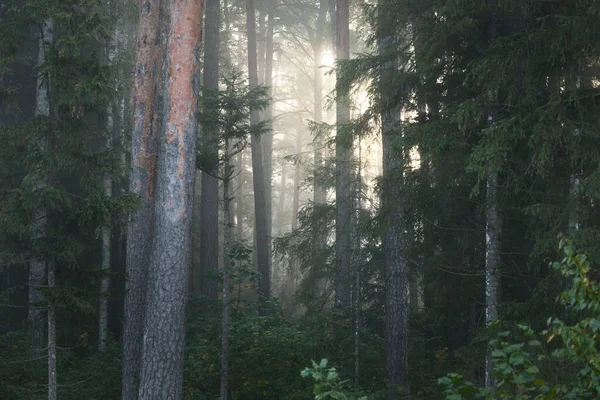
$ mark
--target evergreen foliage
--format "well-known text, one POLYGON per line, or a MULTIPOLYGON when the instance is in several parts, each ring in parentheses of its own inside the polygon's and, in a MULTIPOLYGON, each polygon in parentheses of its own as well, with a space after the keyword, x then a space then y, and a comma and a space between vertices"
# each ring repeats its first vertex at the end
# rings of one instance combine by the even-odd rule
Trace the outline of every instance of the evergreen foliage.
MULTIPOLYGON (((350 60, 323 61, 335 53, 335 1, 256 2, 259 64, 264 63, 268 14, 275 21, 273 88, 247 86, 245 7, 243 2, 222 0, 220 60, 224 71, 218 90, 200 89, 196 169, 231 181, 231 215, 240 228, 228 255, 232 260, 230 306, 229 390, 231 399, 392 398, 385 377, 386 259, 383 245, 389 213, 380 202, 388 183, 403 180, 396 200, 403 204, 401 257, 407 266, 409 290, 408 376, 413 399, 583 399, 599 397, 598 366, 600 223, 600 2, 593 0, 385 0, 351 3, 350 60), (259 268, 251 241, 255 231, 248 137, 268 133, 274 134, 271 175, 265 178, 273 209, 280 208, 274 221, 272 291, 281 298, 255 304, 259 268), (334 309, 336 278, 336 144, 350 146, 347 193, 352 199, 352 308, 342 312, 334 309), (486 185, 490 173, 498 174, 498 211, 500 223, 499 321, 486 327, 486 185), (385 180, 367 175, 363 141, 377 141, 385 115, 401 114, 388 150, 405 162, 385 180), (350 93, 351 120, 338 125, 330 109, 337 93, 350 93), (495 388, 483 388, 488 348, 494 360, 495 388), (252 110, 273 111, 273 120, 249 124, 252 110), (556 256, 556 237, 562 234, 563 261, 549 265, 556 256), (320 68, 323 99, 315 101, 313 90, 320 68), (326 200, 315 203, 314 188, 324 189, 326 200), (318 120, 312 105, 327 104, 318 120)), ((130 0, 0 0, 0 399, 40 399, 48 379, 45 354, 28 354, 27 310, 53 305, 57 310, 59 399, 116 399, 120 397, 122 308, 127 221, 140 202, 125 190, 132 128, 136 5, 130 0), (57 264, 57 286, 42 285, 40 304, 29 304, 27 270, 32 259, 57 264), (96 352, 98 296, 109 296, 111 340, 105 352, 96 352), (110 293, 100 293, 101 235, 105 227, 111 227, 110 293), (50 115, 36 114, 36 92, 41 81, 50 88, 50 115), (41 25, 52 20, 55 37, 45 45, 44 64, 37 65, 41 25), (112 181, 112 194, 105 193, 105 179, 112 181), (41 211, 46 221, 43 234, 39 233, 41 211), (116 43, 116 60, 108 57, 116 43)), ((221 302, 194 295, 188 309, 184 385, 186 399, 215 399, 219 393, 221 302)), ((221 282, 222 274, 209 277, 221 282)))

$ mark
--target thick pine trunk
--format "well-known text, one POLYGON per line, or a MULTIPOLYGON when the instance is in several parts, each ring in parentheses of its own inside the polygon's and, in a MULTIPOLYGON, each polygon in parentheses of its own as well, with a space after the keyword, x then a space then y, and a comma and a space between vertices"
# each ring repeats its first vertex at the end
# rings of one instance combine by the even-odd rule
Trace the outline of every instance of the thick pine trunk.
MULTIPOLYGON (((388 104, 385 94, 386 82, 395 73, 396 65, 392 59, 382 66, 379 88, 383 106, 382 115, 382 153, 383 183, 381 195, 381 202, 385 223, 383 242, 386 270, 385 322, 386 328, 386 375, 389 388, 386 394, 386 400, 398 400, 409 393, 408 366, 408 267, 405 255, 405 242, 404 225, 405 217, 404 200, 404 182, 405 150, 397 145, 397 137, 401 134, 398 126, 400 110, 393 104, 388 104)), ((384 32, 380 32, 379 54, 386 55, 389 39, 384 32)), ((380 1, 379 8, 385 8, 385 1, 380 1)), ((382 15, 381 25, 385 21, 382 15)))
POLYGON ((168 0, 168 30, 164 68, 164 104, 160 113, 162 118, 157 169, 157 193, 155 207, 154 241, 152 249, 150 279, 148 289, 146 319, 143 340, 142 368, 139 399, 181 399, 183 388, 183 360, 185 340, 185 315, 188 292, 188 279, 191 250, 191 223, 196 153, 196 117, 199 87, 199 48, 201 36, 203 0, 168 0))
POLYGON ((125 287, 123 349, 123 366, 122 399, 133 400, 138 398, 139 382, 141 371, 142 348, 145 307, 152 241, 148 236, 154 231, 154 211, 159 119, 159 92, 162 85, 162 60, 161 53, 163 40, 159 23, 163 0, 139 0, 140 13, 138 27, 135 69, 134 108, 131 159, 130 192, 139 196, 141 204, 128 229, 127 246, 127 279, 125 287))
MULTIPOLYGON (((353 177, 352 170, 352 139, 346 127, 350 119, 349 96, 349 89, 338 87, 336 95, 336 121, 337 125, 336 144, 336 238, 335 248, 336 256, 335 281, 335 303, 338 308, 348 310, 351 306, 351 294, 352 228, 353 201, 352 184, 353 177)), ((349 59, 350 50, 349 45, 349 0, 337 0, 336 15, 336 49, 337 59, 342 60, 349 59)))
POLYGON ((403 253, 404 249, 404 205, 402 199, 403 182, 402 175, 403 164, 402 157, 402 151, 394 147, 394 128, 395 116, 391 113, 384 116, 382 140, 383 156, 383 178, 382 207, 384 211, 386 224, 383 241, 386 264, 386 330, 387 380, 394 388, 387 393, 388 400, 398 399, 398 389, 408 390, 407 334, 408 310, 408 293, 407 264, 403 253))
MULTIPOLYGON (((267 218, 265 194, 265 179, 263 161, 262 140, 260 134, 252 134, 251 138, 253 182, 255 201, 256 258, 259 272, 258 289, 259 300, 263 301, 270 298, 270 258, 268 242, 267 222, 267 218)), ((247 16, 248 48, 248 58, 249 78, 250 88, 258 87, 257 66, 256 35, 256 30, 254 0, 246 0, 247 16)), ((255 109, 251 113, 251 126, 257 126, 260 119, 259 111, 255 109)))
MULTIPOLYGON (((208 172, 202 174, 202 191, 200 237, 200 270, 198 286, 201 294, 212 300, 217 300, 218 294, 218 285, 216 276, 218 269, 218 246, 219 229, 218 206, 219 202, 218 197, 219 184, 216 176, 218 172, 218 153, 219 133, 215 126, 202 128, 203 143, 209 150, 209 157, 215 161, 208 172)), ((220 0, 207 0, 206 5, 204 55, 204 68, 203 72, 204 88, 217 91, 219 82, 219 43, 220 21, 220 0)))

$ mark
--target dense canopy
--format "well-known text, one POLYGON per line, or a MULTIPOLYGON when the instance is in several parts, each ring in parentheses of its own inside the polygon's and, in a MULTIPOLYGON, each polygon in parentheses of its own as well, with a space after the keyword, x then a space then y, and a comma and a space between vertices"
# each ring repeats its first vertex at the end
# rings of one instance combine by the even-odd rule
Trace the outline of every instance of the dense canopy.
POLYGON ((600 394, 600 1, 587 0, 0 0, 0 399, 389 399, 596 399, 600 394))

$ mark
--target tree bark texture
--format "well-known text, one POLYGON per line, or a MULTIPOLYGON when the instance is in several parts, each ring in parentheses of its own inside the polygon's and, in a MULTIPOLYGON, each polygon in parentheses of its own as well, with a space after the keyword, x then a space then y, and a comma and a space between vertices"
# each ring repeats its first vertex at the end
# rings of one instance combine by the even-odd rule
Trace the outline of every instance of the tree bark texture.
MULTIPOLYGON (((267 218, 265 194, 265 179, 263 161, 262 142, 260 133, 251 133, 253 183, 255 200, 255 222, 256 244, 256 257, 259 275, 258 286, 258 295, 260 300, 263 301, 270 298, 270 258, 268 242, 267 222, 267 218)), ((257 66, 256 29, 254 0, 246 0, 247 16, 249 82, 251 88, 258 87, 257 66)), ((256 127, 259 123, 260 119, 259 110, 255 109, 251 111, 251 126, 256 127)))
POLYGON ((255 10, 255 14, 258 13, 258 31, 255 30, 255 36, 257 44, 257 75, 258 73, 257 81, 258 85, 263 85, 265 82, 265 66, 266 40, 266 14, 267 14, 265 5, 263 4, 265 0, 254 1, 255 10))
MULTIPOLYGON (((56 345, 56 318, 54 305, 51 299, 48 299, 47 321, 48 325, 48 400, 57 400, 57 368, 56 364, 57 360, 56 345)), ((54 260, 48 261, 48 271, 47 278, 48 288, 50 291, 54 289, 56 285, 55 274, 55 264, 54 260)))
MULTIPOLYGON (((29 266, 28 287, 29 302, 27 328, 31 350, 37 352, 44 348, 44 334, 43 307, 42 303, 43 297, 39 288, 43 285, 46 272, 46 263, 44 259, 38 258, 31 261, 29 266)), ((37 75, 36 90, 36 97, 34 115, 40 118, 49 118, 50 112, 49 75, 41 73, 37 75)), ((40 30, 40 36, 38 40, 38 51, 37 68, 43 68, 46 61, 46 49, 53 41, 53 22, 49 20, 42 23, 40 30)), ((34 238, 39 241, 46 241, 46 227, 47 221, 45 208, 41 208, 35 213, 33 223, 35 229, 34 238)), ((42 190, 47 184, 48 177, 42 172, 38 189, 42 190)), ((48 142, 43 138, 40 146, 44 152, 48 149, 48 142)))
MULTIPOLYGON (((499 273, 500 259, 500 226, 498 196, 498 171, 491 166, 488 167, 486 186, 485 211, 486 219, 485 282, 486 304, 486 323, 492 323, 498 319, 498 292, 500 277, 499 273)), ((493 374, 493 362, 491 354, 491 349, 488 348, 486 353, 485 366, 485 384, 486 388, 490 389, 494 387, 493 374)), ((497 111, 495 106, 491 106, 487 114, 487 128, 492 128, 496 120, 496 115, 497 111)), ((490 42, 494 40, 496 36, 496 28, 497 22, 495 17, 494 16, 488 26, 490 42)), ((490 89, 489 96, 492 103, 496 102, 496 95, 494 89, 490 89)))
POLYGON ((408 293, 407 264, 403 253, 404 249, 404 206, 402 198, 403 183, 402 174, 403 164, 401 151, 394 147, 394 115, 384 116, 383 131, 383 180, 382 205, 385 215, 386 224, 383 241, 386 265, 386 351, 387 359, 386 366, 388 383, 395 387, 388 393, 387 400, 398 399, 397 389, 402 388, 408 390, 407 334, 408 312, 408 293))
POLYGON ((285 208, 286 193, 287 167, 287 163, 283 160, 281 167, 281 174, 278 193, 278 197, 277 216, 276 220, 277 222, 277 234, 282 235, 285 228, 285 208))
MULTIPOLYGON (((352 241, 353 187, 352 182, 353 178, 352 167, 352 137, 346 129, 350 119, 349 98, 349 92, 347 88, 337 88, 336 95, 336 119, 337 123, 336 146, 336 240, 335 248, 336 256, 335 281, 335 303, 338 308, 348 310, 351 306, 351 283, 352 241)), ((337 0, 336 15, 336 54, 338 60, 348 60, 350 55, 349 40, 349 0, 337 0)))
MULTIPOLYGON (((292 231, 295 231, 298 227, 298 216, 300 205, 300 196, 301 174, 301 167, 298 163, 294 167, 293 193, 292 208, 292 231)), ((298 133, 296 134, 295 153, 298 158, 302 151, 302 135, 298 133)))
MULTIPOLYGON (((227 155, 224 167, 223 193, 224 205, 223 203, 224 215, 224 238, 223 261, 222 300, 222 327, 221 350, 221 364, 220 387, 220 400, 227 400, 228 396, 228 365, 229 343, 229 306, 231 263, 230 254, 232 243, 232 231, 233 227, 230 208, 231 203, 230 190, 231 177, 233 172, 227 155)), ((229 144, 227 140, 226 147, 229 152, 229 144)))
MULTIPOLYGON (((486 263, 485 268, 486 300, 486 323, 492 323, 498 319, 498 290, 500 277, 498 272, 500 257, 500 233, 498 207, 498 172, 493 170, 488 172, 487 176, 485 205, 486 211, 486 263)), ((493 371, 493 364, 489 348, 486 356, 485 383, 487 388, 493 388, 493 383, 492 373, 493 371)), ((493 124, 493 118, 488 124, 493 124)))
MULTIPOLYGON (((102 259, 101 264, 100 295, 98 301, 98 351, 105 351, 108 335, 108 298, 110 282, 111 239, 112 231, 109 224, 105 224, 102 228, 101 237, 102 246, 101 255, 102 259)), ((106 140, 105 147, 106 151, 111 151, 113 148, 113 138, 115 137, 117 124, 114 111, 118 111, 117 106, 111 101, 107 108, 106 140)), ((108 62, 109 67, 113 65, 118 51, 119 39, 122 35, 120 31, 120 26, 118 23, 115 27, 114 35, 107 44, 108 62)), ((104 194, 108 197, 112 196, 112 192, 113 182, 111 173, 105 173, 103 180, 104 194)), ((111 5, 110 14, 116 18, 115 5, 111 5)))
POLYGON ((163 0, 139 0, 139 18, 136 49, 134 92, 134 108, 131 159, 130 192, 139 196, 141 204, 128 228, 126 264, 127 279, 125 287, 123 347, 123 366, 122 399, 127 400, 137 399, 141 369, 144 317, 152 241, 148 236, 154 231, 154 209, 158 144, 160 89, 162 85, 162 43, 163 39, 159 22, 163 6, 163 0))
POLYGON ((147 300, 146 322, 144 327, 142 365, 139 398, 148 400, 163 399, 182 399, 183 383, 183 360, 185 340, 185 312, 187 297, 189 266, 191 250, 191 221, 196 159, 196 117, 199 87, 199 51, 204 1, 200 0, 168 0, 168 32, 164 65, 164 103, 160 113, 164 121, 161 125, 157 171, 157 193, 155 205, 154 241, 152 251, 150 278, 147 300))
MULTIPOLYGON (((404 202, 404 179, 403 175, 405 162, 404 157, 405 151, 396 144, 400 134, 397 124, 399 120, 400 110, 393 106, 388 105, 385 98, 386 82, 389 77, 394 74, 397 65, 391 60, 383 66, 380 77, 380 94, 384 108, 382 112, 382 168, 383 177, 381 199, 381 204, 385 221, 383 244, 386 269, 385 321, 386 329, 386 374, 389 387, 386 393, 386 400, 397 400, 409 393, 408 366, 408 343, 407 339, 408 331, 408 267, 405 255, 404 219, 405 215, 404 202)), ((385 55, 389 40, 380 31, 379 53, 385 55)), ((385 7, 383 1, 378 4, 381 9, 385 7)))
MULTIPOLYGON (((571 166, 572 170, 570 178, 569 199, 569 216, 568 227, 570 232, 574 232, 580 229, 581 223, 581 183, 580 181, 581 171, 575 163, 575 160, 571 166)), ((575 90, 579 91, 581 89, 587 92, 593 90, 594 86, 589 76, 589 68, 584 68, 584 74, 577 74, 575 78, 575 90)), ((580 133, 580 129, 576 128, 573 131, 574 140, 577 141, 580 133)))
MULTIPOLYGON (((267 221, 268 251, 271 264, 272 245, 271 241, 272 237, 272 215, 273 211, 272 206, 272 178, 273 170, 272 163, 273 141, 273 128, 272 124, 273 114, 272 100, 267 105, 265 112, 265 119, 269 124, 269 129, 264 133, 262 141, 263 145, 264 168, 265 178, 265 201, 267 221)), ((267 26, 265 56, 265 74, 264 81, 265 85, 268 89, 268 97, 272 98, 273 92, 273 83, 274 27, 275 23, 274 10, 276 6, 276 0, 270 0, 267 5, 267 26)))
MULTIPOLYGON (((314 68, 314 122, 318 125, 323 122, 323 106, 322 101, 323 79, 323 72, 321 69, 321 58, 324 46, 324 32, 326 15, 327 13, 326 0, 321 0, 319 4, 319 12, 317 21, 315 41, 313 45, 313 51, 315 63, 314 68)), ((323 165, 323 150, 322 152, 323 143, 320 137, 316 134, 313 140, 314 154, 314 161, 315 175, 313 200, 316 205, 321 205, 326 203, 326 191, 319 178, 319 172, 323 165)))
MULTIPOLYGON (((210 170, 202 174, 202 191, 200 237, 200 270, 198 286, 201 294, 212 300, 216 301, 218 296, 218 284, 216 275, 218 270, 218 248, 219 226, 218 209, 219 201, 218 197, 219 183, 216 177, 218 170, 219 131, 213 126, 202 128, 203 143, 210 149, 209 157, 215 161, 210 170)), ((220 21, 220 0, 206 0, 205 21, 204 66, 203 74, 204 88, 217 91, 219 82, 219 43, 220 21)))
POLYGON ((244 223, 243 218, 244 214, 243 212, 244 196, 245 174, 245 159, 244 154, 246 152, 242 151, 237 154, 236 158, 239 171, 236 181, 235 197, 236 209, 236 240, 240 242, 244 240, 244 223))

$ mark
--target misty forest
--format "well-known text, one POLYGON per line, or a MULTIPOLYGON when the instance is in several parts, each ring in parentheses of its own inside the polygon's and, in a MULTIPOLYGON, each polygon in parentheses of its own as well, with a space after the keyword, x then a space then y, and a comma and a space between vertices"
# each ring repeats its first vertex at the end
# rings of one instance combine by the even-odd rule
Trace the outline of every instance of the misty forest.
POLYGON ((600 399, 600 0, 0 0, 0 399, 7 400, 217 400, 323 400, 600 399))

